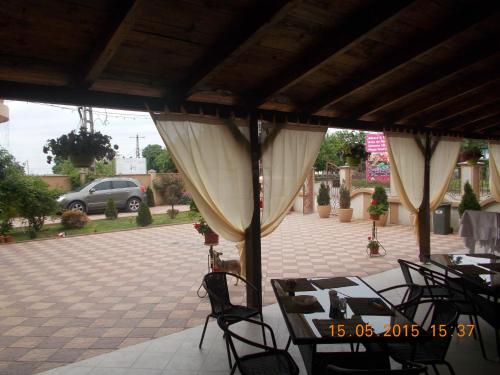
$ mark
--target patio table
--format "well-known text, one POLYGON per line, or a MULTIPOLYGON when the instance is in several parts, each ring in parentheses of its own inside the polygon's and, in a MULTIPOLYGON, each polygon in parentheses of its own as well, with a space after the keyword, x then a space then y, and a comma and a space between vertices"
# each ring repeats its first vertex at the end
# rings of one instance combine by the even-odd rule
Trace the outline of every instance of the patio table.
MULTIPOLYGON (((317 345, 332 344, 350 344, 361 343, 382 345, 391 342, 407 342, 414 343, 429 340, 430 336, 418 325, 399 312, 389 301, 375 291, 372 287, 359 277, 352 276, 344 278, 347 283, 339 283, 339 287, 327 288, 328 283, 314 283, 321 278, 308 279, 313 288, 301 288, 306 290, 288 291, 284 280, 272 279, 271 283, 292 341, 299 348, 309 375, 323 373, 325 367, 338 352, 326 352, 317 350, 317 345), (330 314, 330 290, 336 290, 340 298, 345 297, 347 302, 345 312, 342 317, 330 314), (316 297, 318 303, 300 310, 300 306, 291 306, 294 296, 309 295, 316 297), (324 285, 322 290, 319 285, 324 285)), ((382 367, 387 359, 386 354, 378 352, 372 358, 362 358, 371 354, 366 352, 352 353, 343 353, 337 358, 344 359, 350 355, 359 356, 360 362, 374 360, 382 367)))
POLYGON ((475 291, 485 295, 497 302, 499 301, 500 295, 500 257, 496 255, 487 253, 489 254, 432 254, 430 257, 430 262, 435 265, 444 269, 447 276, 450 274, 455 277, 463 279, 467 281, 475 291))

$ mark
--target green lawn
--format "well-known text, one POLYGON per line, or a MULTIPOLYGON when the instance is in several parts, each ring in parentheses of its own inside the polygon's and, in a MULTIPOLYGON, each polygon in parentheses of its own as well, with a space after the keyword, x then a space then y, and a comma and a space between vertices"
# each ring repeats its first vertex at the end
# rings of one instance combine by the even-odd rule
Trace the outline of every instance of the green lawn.
MULTIPOLYGON (((107 232, 128 229, 139 228, 136 222, 136 216, 124 217, 113 220, 108 220, 104 219, 98 220, 91 220, 84 228, 78 229, 65 229, 59 224, 53 224, 45 225, 38 234, 37 238, 45 238, 56 237, 61 232, 65 232, 66 236, 107 232)), ((152 215, 153 219, 153 223, 152 226, 158 225, 175 224, 181 224, 193 222, 196 218, 189 212, 180 212, 175 219, 171 219, 167 214, 158 214, 152 215)), ((24 241, 30 239, 27 233, 21 228, 14 228, 10 234, 13 236, 16 242, 24 241)))

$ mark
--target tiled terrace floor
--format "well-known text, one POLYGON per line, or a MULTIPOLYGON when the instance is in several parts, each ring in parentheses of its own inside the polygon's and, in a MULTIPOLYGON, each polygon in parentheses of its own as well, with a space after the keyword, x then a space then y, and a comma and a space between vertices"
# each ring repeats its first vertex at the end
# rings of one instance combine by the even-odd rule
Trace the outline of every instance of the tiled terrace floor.
MULTIPOLYGON (((196 295, 202 276, 206 271, 207 249, 191 225, 171 226, 0 246, 0 374, 29 374, 74 362, 202 324, 210 308, 208 302, 196 295)), ((379 238, 389 252, 385 258, 368 258, 365 253, 366 239, 371 230, 371 222, 361 221, 345 224, 338 223, 335 218, 320 219, 315 215, 304 216, 292 213, 273 234, 263 239, 262 252, 264 287, 264 304, 275 303, 269 280, 273 278, 299 276, 356 275, 363 276, 394 268, 399 257, 416 260, 417 248, 411 229, 401 226, 388 226, 379 230, 379 238)), ((457 236, 432 236, 433 253, 448 252, 463 249, 462 242, 457 236)), ((222 240, 218 250, 224 251, 224 258, 236 258, 237 252, 233 244, 222 240)), ((244 287, 232 287, 236 302, 244 297, 244 287)))

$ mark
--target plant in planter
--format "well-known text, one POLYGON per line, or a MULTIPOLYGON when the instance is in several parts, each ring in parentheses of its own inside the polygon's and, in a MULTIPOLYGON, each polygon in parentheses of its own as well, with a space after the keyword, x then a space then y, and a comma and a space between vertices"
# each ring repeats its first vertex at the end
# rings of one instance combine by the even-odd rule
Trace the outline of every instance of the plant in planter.
POLYGON ((318 209, 318 213, 321 218, 328 218, 330 215, 331 210, 330 199, 330 194, 328 186, 324 183, 321 183, 318 194, 317 199, 318 209))
POLYGON ((200 234, 204 235, 206 245, 214 245, 218 244, 219 240, 219 237, 217 233, 216 233, 211 229, 203 218, 202 217, 199 221, 193 224, 194 227, 200 234))
POLYGON ((338 211, 338 217, 340 222, 350 222, 352 218, 353 210, 350 206, 350 190, 343 184, 342 184, 339 191, 339 205, 340 207, 338 211))
POLYGON ((13 227, 12 222, 10 219, 5 219, 0 221, 0 243, 8 243, 12 242, 13 238, 12 236, 8 234, 9 232, 12 228, 13 227))
POLYGON ((339 153, 340 158, 348 165, 351 167, 358 167, 362 161, 364 161, 368 158, 369 154, 366 150, 364 144, 363 137, 361 137, 352 131, 348 137, 346 137, 345 142, 341 145, 339 153))
POLYGON ((471 139, 465 139, 462 143, 461 147, 461 151, 459 157, 459 162, 465 162, 470 165, 474 165, 484 156, 482 149, 485 145, 482 141, 471 139))
POLYGON ((385 189, 381 186, 376 186, 372 195, 372 199, 371 204, 368 209, 368 211, 372 220, 376 220, 378 226, 385 226, 387 219, 387 212, 389 208, 388 198, 385 189))
POLYGON ((43 149, 44 154, 53 154, 47 156, 47 161, 49 165, 56 156, 62 159, 69 159, 75 167, 83 168, 88 167, 92 164, 93 160, 103 160, 101 159, 111 160, 116 156, 117 145, 111 146, 111 137, 103 134, 99 132, 91 133, 84 128, 80 128, 79 132, 72 131, 55 139, 49 139, 43 149))
POLYGON ((379 253, 380 244, 379 243, 377 240, 373 239, 370 237, 368 237, 368 241, 367 248, 369 249, 370 253, 370 255, 374 255, 379 253))
POLYGON ((457 210, 461 218, 466 209, 467 210, 476 210, 480 211, 481 207, 473 190, 469 182, 467 181, 464 186, 464 193, 462 197, 462 198, 457 210))

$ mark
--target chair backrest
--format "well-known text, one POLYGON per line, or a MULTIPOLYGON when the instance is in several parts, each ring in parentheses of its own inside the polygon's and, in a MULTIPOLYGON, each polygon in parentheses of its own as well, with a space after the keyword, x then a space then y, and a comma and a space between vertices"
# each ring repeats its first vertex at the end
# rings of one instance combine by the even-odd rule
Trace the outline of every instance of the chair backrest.
POLYGON ((426 343, 427 348, 432 350, 433 353, 443 359, 445 358, 459 316, 459 311, 456 305, 452 301, 444 300, 433 300, 433 311, 429 331, 433 338, 432 340, 426 343))
POLYGON ((420 266, 416 264, 402 259, 398 259, 398 262, 400 265, 401 270, 406 284, 414 284, 414 281, 412 275, 411 270, 417 271, 417 273, 420 266))
POLYGON ((218 314, 226 310, 232 306, 230 299, 227 281, 227 276, 225 272, 212 272, 205 275, 203 279, 203 286, 206 290, 208 294, 212 309, 212 313, 218 314))
POLYGON ((343 368, 332 365, 327 366, 328 371, 328 375, 365 375, 369 374, 382 375, 408 375, 427 374, 427 368, 425 365, 414 363, 408 363, 406 364, 411 367, 406 368, 393 370, 389 369, 351 369, 343 368))
POLYGON ((410 284, 412 285, 408 285, 408 289, 403 300, 401 304, 396 306, 398 310, 411 320, 414 320, 418 307, 418 305, 412 302, 417 302, 421 299, 422 293, 422 287, 414 284, 410 284))

